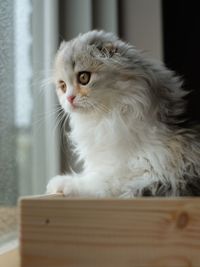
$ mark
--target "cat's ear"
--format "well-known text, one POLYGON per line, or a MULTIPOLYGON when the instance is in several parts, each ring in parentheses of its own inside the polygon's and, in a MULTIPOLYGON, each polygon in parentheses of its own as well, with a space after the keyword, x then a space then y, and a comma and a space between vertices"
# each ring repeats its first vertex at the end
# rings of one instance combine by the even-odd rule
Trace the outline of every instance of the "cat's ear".
POLYGON ((113 43, 109 42, 108 43, 104 43, 100 46, 98 48, 102 55, 104 56, 111 57, 117 52, 117 48, 116 47, 113 43))

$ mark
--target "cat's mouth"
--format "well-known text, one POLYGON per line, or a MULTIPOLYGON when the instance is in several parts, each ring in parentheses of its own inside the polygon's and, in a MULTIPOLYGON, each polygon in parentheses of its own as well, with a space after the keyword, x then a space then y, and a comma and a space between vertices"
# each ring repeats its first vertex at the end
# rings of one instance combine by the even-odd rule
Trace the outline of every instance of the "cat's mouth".
POLYGON ((94 109, 93 105, 85 101, 75 101, 77 100, 73 101, 73 103, 70 103, 70 112, 89 112, 93 110, 94 110, 94 109))
POLYGON ((69 111, 71 112, 84 113, 95 113, 97 114, 102 113, 106 113, 110 112, 110 110, 104 102, 104 105, 102 100, 102 103, 98 102, 93 99, 89 99, 88 97, 81 97, 77 96, 72 99, 72 100, 68 102, 69 111))

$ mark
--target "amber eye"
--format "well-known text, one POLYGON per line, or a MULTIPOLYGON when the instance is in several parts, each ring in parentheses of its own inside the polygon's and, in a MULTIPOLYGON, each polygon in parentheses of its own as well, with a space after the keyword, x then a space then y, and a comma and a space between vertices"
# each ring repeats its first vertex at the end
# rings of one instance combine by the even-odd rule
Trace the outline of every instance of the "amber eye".
POLYGON ((65 93, 66 92, 66 88, 67 88, 66 84, 63 80, 59 80, 58 85, 59 88, 65 93))
POLYGON ((90 72, 80 72, 79 74, 78 72, 78 77, 77 78, 79 83, 83 85, 84 85, 88 84, 90 80, 91 74, 90 72))

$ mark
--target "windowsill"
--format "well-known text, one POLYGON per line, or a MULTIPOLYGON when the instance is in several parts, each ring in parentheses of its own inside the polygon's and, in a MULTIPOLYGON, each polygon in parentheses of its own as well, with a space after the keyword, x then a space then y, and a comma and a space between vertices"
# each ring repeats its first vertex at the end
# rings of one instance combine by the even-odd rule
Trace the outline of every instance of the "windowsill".
POLYGON ((13 242, 9 242, 16 239, 17 239, 18 218, 18 210, 17 206, 6 206, 0 205, 0 256, 1 254, 2 248, 7 247, 7 244, 11 245, 10 244, 13 242))
POLYGON ((17 239, 12 239, 12 240, 7 242, 4 244, 0 246, 0 256, 4 254, 9 252, 10 251, 14 250, 15 249, 19 246, 18 241, 17 239))
POLYGON ((7 250, 1 253, 0 256, 0 266, 9 267, 20 267, 20 263, 19 252, 18 246, 16 246, 16 247, 9 250, 7 250))
POLYGON ((17 207, 14 207, 0 206, 0 213, 4 218, 4 220, 1 220, 0 225, 1 232, 0 253, 0 266, 9 267, 19 267, 19 258, 17 234, 17 217, 18 210, 17 212, 17 207))

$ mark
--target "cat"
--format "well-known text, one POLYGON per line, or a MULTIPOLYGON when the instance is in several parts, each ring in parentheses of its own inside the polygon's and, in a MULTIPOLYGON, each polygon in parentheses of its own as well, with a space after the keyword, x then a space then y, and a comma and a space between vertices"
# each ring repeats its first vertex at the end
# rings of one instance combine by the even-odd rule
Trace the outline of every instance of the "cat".
POLYGON ((47 193, 53 193, 62 192, 65 196, 74 197, 93 197, 102 198, 106 197, 131 198, 142 196, 185 196, 200 195, 200 147, 198 130, 181 127, 181 116, 184 112, 186 91, 182 87, 182 80, 162 64, 149 58, 133 46, 124 42, 112 33, 93 30, 67 42, 62 42, 56 56, 53 77, 59 101, 64 111, 69 115, 71 131, 69 137, 73 144, 80 161, 83 161, 83 170, 79 173, 72 172, 68 175, 60 175, 51 179, 47 186, 47 193))

